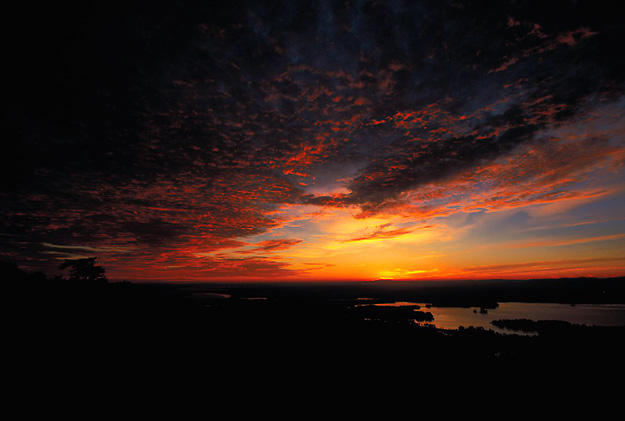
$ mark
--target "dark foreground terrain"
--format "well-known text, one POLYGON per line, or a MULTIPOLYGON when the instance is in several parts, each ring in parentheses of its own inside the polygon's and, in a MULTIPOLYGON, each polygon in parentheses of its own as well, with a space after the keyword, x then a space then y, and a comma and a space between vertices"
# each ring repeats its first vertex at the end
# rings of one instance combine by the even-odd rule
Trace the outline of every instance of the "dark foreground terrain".
POLYGON ((418 326, 414 320, 429 321, 428 308, 357 306, 366 297, 368 303, 402 301, 427 302, 437 306, 473 306, 491 308, 501 301, 584 303, 625 303, 625 278, 556 280, 406 283, 388 282, 325 284, 185 284, 167 285, 77 281, 25 273, 12 264, 2 264, 2 279, 5 289, 3 306, 7 312, 6 347, 28 363, 24 366, 63 371, 71 367, 106 371, 124 366, 154 374, 162 371, 164 366, 191 373, 201 369, 214 374, 235 373, 289 374, 300 378, 330 372, 337 376, 370 373, 400 373, 407 376, 465 368, 482 373, 524 373, 541 368, 571 372, 588 371, 600 376, 614 374, 623 368, 625 327, 590 327, 557 322, 499 321, 502 327, 539 331, 535 336, 503 335, 488 330, 471 328, 443 331, 430 326, 418 326))

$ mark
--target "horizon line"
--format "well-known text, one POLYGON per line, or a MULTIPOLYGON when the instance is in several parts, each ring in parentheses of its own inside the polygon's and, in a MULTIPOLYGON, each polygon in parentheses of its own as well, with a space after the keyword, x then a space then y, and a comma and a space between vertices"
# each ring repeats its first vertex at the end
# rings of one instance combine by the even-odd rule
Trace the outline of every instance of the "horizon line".
POLYGON ((378 283, 433 283, 456 282, 487 282, 500 281, 504 282, 547 281, 572 280, 584 279, 607 280, 625 279, 625 275, 619 276, 600 277, 592 276, 566 277, 532 278, 467 278, 433 279, 376 279, 372 280, 324 279, 315 280, 305 279, 271 279, 203 280, 171 280, 123 279, 108 279, 112 283, 118 283, 127 282, 141 284, 168 284, 172 285, 181 284, 342 284, 356 284, 361 283, 365 284, 378 283))

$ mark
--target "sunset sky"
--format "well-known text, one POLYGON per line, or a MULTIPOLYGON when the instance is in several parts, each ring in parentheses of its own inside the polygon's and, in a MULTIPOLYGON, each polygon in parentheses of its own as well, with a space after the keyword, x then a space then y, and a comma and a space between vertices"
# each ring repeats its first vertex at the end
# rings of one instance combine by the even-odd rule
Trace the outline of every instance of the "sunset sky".
POLYGON ((46 270, 53 275, 63 259, 96 256, 111 279, 173 281, 447 279, 536 278, 625 275, 625 21, 615 2, 579 1, 232 1, 129 2, 121 6, 99 1, 85 2, 78 10, 57 5, 15 8, 2 35, 9 45, 4 54, 1 173, 0 256, 31 270, 46 270))

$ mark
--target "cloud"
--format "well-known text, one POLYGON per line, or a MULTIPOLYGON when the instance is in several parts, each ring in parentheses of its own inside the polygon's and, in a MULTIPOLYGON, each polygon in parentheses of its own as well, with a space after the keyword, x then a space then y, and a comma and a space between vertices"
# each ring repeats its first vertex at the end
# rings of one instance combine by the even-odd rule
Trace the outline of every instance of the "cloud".
MULTIPOLYGON (((421 1, 398 3, 321 1, 312 5, 280 1, 274 9, 261 1, 232 4, 185 3, 185 7, 156 2, 146 9, 132 8, 117 11, 101 5, 82 8, 83 18, 71 19, 64 9, 16 14, 31 30, 20 49, 7 52, 11 84, 4 94, 11 110, 0 117, 2 138, 10 139, 1 158, 0 254, 46 266, 45 242, 103 255, 122 272, 123 265, 135 276, 125 248, 149 264, 192 268, 216 275, 253 269, 289 275, 286 261, 215 258, 216 253, 273 254, 273 258, 303 240, 254 240, 254 236, 284 228, 284 205, 346 208, 358 219, 392 215, 421 220, 479 208, 493 210, 602 195, 607 189, 589 185, 593 174, 606 172, 623 158, 622 125, 625 60, 618 52, 624 30, 611 6, 596 7, 590 2, 557 1, 551 7, 527 7, 521 2, 490 2, 473 4, 421 1), (197 259, 208 259, 211 254, 215 260, 196 267, 197 259)), ((412 229, 386 227, 345 241, 388 239, 410 234, 412 229)))
POLYGON ((526 248, 549 247, 554 247, 574 245, 583 244, 591 242, 607 241, 625 238, 625 234, 615 234, 611 235, 607 235, 573 239, 563 240, 546 240, 516 244, 512 244, 505 247, 512 248, 526 248))
POLYGON ((539 261, 510 264, 501 264, 474 266, 463 268, 461 272, 496 273, 502 273, 509 272, 515 274, 526 272, 539 271, 561 270, 563 268, 594 268, 596 263, 606 263, 621 262, 625 261, 625 257, 609 257, 607 258, 569 259, 561 260, 539 261))
POLYGON ((341 241, 345 243, 349 242, 353 242, 373 240, 381 240, 394 238, 406 235, 418 230, 422 229, 426 229, 432 227, 431 225, 415 227, 408 227, 393 229, 386 229, 392 224, 385 224, 378 227, 374 231, 363 236, 353 238, 341 241))
POLYGON ((272 253, 289 249, 298 244, 302 242, 302 240, 294 239, 277 239, 275 240, 266 240, 259 243, 254 247, 250 249, 237 251, 238 253, 243 254, 257 254, 272 253))

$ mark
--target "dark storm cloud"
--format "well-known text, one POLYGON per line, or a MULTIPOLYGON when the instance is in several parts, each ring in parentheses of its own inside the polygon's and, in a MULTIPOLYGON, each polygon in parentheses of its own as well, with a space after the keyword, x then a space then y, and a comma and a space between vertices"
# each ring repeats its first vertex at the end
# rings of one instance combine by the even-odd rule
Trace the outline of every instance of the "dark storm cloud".
POLYGON ((2 205, 3 249, 5 255, 27 254, 15 244, 127 245, 172 248, 209 246, 264 232, 282 223, 272 214, 282 203, 361 207, 361 216, 373 215, 401 200, 402 195, 500 157, 537 138, 542 131, 566 123, 596 103, 610 102, 622 97, 625 60, 620 52, 625 28, 613 6, 586 1, 423 1, 215 2, 131 2, 121 8, 102 2, 91 2, 78 8, 56 5, 35 10, 15 9, 9 12, 15 24, 2 30, 11 43, 4 55, 6 66, 4 111, 2 115, 2 205), (323 193, 339 185, 348 191, 323 193))
POLYGON ((188 231, 182 224, 172 223, 163 220, 153 219, 146 222, 140 222, 136 221, 128 222, 122 224, 123 229, 133 234, 137 241, 149 244, 160 244, 172 238, 176 238, 188 231))

